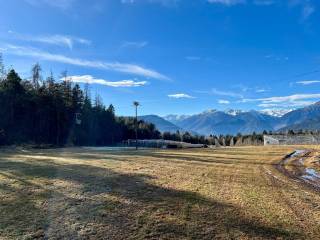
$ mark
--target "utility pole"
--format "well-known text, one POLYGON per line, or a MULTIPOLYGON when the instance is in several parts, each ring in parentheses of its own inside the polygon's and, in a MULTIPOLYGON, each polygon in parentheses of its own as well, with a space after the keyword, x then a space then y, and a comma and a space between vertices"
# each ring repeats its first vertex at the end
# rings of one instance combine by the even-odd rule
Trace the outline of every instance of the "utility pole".
POLYGON ((135 134, 136 140, 135 144, 136 146, 136 150, 138 150, 138 116, 137 111, 138 107, 140 104, 139 102, 135 101, 134 100, 133 104, 135 107, 135 134))

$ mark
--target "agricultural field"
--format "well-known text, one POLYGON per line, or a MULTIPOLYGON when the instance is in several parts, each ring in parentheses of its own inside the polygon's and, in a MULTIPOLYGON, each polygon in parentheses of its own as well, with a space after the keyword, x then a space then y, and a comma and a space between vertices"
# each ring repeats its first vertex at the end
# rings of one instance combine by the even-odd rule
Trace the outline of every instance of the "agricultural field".
POLYGON ((12 149, 0 149, 0 239, 320 239, 320 193, 317 183, 317 175, 312 179, 304 176, 304 168, 319 170, 318 151, 317 147, 303 146, 277 147, 245 147, 210 149, 171 150, 147 149, 138 150, 109 148, 68 148, 44 150, 12 149), (288 155, 297 149, 303 151, 288 155))

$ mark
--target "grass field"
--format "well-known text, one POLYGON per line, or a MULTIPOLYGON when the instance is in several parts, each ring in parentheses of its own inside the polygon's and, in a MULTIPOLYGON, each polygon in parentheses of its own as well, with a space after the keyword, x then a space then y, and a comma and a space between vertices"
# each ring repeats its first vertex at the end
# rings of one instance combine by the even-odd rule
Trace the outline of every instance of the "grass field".
POLYGON ((287 154, 293 151, 296 147, 243 147, 235 148, 178 150, 103 150, 77 148, 46 150, 0 149, 0 239, 320 239, 320 195, 318 191, 278 171, 276 165, 287 154))

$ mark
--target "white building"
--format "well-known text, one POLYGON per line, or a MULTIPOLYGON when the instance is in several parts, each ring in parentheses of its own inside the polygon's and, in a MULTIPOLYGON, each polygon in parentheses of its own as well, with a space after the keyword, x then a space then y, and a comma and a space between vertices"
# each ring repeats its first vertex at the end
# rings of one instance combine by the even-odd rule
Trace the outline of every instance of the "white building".
POLYGON ((314 144, 320 144, 320 137, 319 135, 305 134, 300 134, 290 135, 280 134, 278 135, 264 135, 264 145, 295 145, 314 144))

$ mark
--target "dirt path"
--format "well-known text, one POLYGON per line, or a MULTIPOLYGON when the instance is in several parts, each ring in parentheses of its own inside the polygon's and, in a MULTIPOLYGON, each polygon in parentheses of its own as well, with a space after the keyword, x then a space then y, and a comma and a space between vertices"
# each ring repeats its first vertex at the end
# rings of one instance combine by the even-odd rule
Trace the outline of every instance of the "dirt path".
POLYGON ((314 150, 299 149, 286 156, 276 165, 276 169, 288 177, 305 185, 314 189, 315 190, 320 191, 320 174, 317 170, 313 168, 312 163, 315 163, 314 159, 317 158, 317 152, 314 150))
POLYGON ((318 179, 313 178, 309 180, 306 176, 310 160, 310 158, 314 159, 317 154, 314 150, 306 149, 300 149, 290 153, 281 160, 275 161, 273 165, 260 167, 261 171, 263 171, 266 179, 272 190, 273 203, 277 203, 281 209, 288 211, 284 214, 291 216, 287 219, 296 219, 291 224, 296 226, 297 231, 305 234, 304 239, 316 239, 317 234, 319 234, 319 228, 315 224, 318 220, 320 207, 318 203, 319 195, 318 196, 319 186, 318 179))

